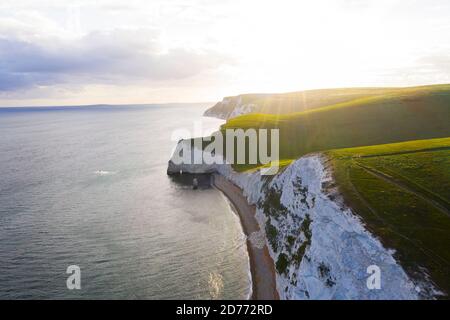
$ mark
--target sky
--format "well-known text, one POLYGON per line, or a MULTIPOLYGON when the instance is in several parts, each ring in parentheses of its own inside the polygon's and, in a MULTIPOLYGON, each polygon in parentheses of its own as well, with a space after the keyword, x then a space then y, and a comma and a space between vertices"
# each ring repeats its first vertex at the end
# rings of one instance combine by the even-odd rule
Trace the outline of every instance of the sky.
POLYGON ((0 106, 10 106, 155 103, 216 101, 225 96, 254 92, 284 92, 318 88, 376 86, 404 86, 441 83, 450 83, 450 0, 291 0, 129 0, 125 1, 115 0, 0 0, 0 106))

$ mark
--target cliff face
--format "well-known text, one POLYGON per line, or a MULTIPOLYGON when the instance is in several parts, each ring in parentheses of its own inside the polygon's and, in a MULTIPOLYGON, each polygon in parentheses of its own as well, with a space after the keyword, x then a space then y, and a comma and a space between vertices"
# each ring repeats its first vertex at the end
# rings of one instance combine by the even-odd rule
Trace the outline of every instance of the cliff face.
POLYGON ((238 97, 226 97, 220 102, 219 102, 212 107, 208 109, 204 112, 204 116, 213 117, 226 120, 233 111, 235 107, 238 103, 238 97))
MULTIPOLYGON (((311 155, 299 159, 277 175, 273 176, 261 176, 259 172, 249 173, 235 173, 229 165, 208 166, 204 168, 207 172, 215 171, 226 177, 242 189, 250 204, 255 204, 257 208, 257 219, 264 233, 270 253, 276 264, 277 274, 277 288, 281 298, 288 299, 418 299, 421 285, 413 283, 392 256, 393 252, 384 248, 380 242, 366 230, 360 220, 347 208, 332 197, 331 192, 323 189, 332 182, 331 174, 325 167, 325 159, 320 155, 311 155), (381 271, 381 289, 368 289, 366 282, 368 277, 367 268, 372 265, 378 266, 381 271)), ((197 174, 201 169, 201 165, 192 170, 197 174)), ((185 166, 183 172, 190 172, 189 166, 185 166)), ((172 165, 172 170, 177 173, 176 166, 172 165)))
POLYGON ((206 165, 203 161, 202 151, 194 148, 192 150, 191 159, 189 164, 183 162, 182 156, 183 150, 190 150, 191 143, 189 139, 184 140, 179 140, 170 160, 168 162, 167 174, 172 175, 172 174, 187 173, 197 174, 210 173, 217 172, 218 168, 217 164, 206 165))
POLYGON ((242 95, 231 97, 225 97, 222 101, 205 111, 204 116, 214 117, 227 120, 241 115, 253 112, 258 110, 257 104, 251 102, 252 100, 266 96, 262 94, 254 94, 252 95, 242 95))

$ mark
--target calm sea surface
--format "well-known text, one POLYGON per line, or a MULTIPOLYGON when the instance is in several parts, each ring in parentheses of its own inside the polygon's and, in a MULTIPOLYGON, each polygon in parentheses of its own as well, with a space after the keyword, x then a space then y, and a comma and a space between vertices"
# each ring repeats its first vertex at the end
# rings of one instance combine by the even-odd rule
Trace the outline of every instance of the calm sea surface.
POLYGON ((172 131, 182 128, 192 131, 196 121, 202 120, 203 129, 216 129, 221 121, 200 117, 206 106, 178 105, 174 106, 118 106, 0 109, 0 299, 73 298, 90 298, 107 299, 246 298, 250 287, 248 260, 244 236, 236 216, 230 209, 224 197, 214 189, 192 190, 173 181, 166 175, 167 163, 175 143, 171 138, 172 131), (66 268, 72 264, 81 267, 81 290, 68 290, 66 286, 66 268))

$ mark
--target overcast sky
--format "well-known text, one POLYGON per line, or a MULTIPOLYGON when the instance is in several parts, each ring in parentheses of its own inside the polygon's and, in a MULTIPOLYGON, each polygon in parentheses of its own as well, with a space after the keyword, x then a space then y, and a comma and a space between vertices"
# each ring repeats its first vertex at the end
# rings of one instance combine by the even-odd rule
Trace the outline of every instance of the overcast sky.
POLYGON ((95 1, 81 0, 0 0, 0 106, 29 105, 62 105, 108 103, 118 104, 127 103, 191 102, 220 100, 223 96, 249 92, 281 92, 314 88, 360 86, 400 86, 450 82, 450 0, 311 0, 307 1, 221 0, 99 0, 95 1))

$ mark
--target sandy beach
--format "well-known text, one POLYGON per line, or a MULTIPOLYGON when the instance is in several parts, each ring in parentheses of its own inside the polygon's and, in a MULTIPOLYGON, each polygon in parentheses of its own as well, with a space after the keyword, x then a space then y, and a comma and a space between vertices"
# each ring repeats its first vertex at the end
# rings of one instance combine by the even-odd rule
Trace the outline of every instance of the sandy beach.
POLYGON ((214 173, 213 178, 213 184, 218 189, 228 198, 240 218, 244 233, 247 237, 247 244, 250 261, 250 265, 252 278, 252 299, 257 300, 267 300, 280 299, 276 288, 275 271, 274 262, 270 255, 265 241, 250 241, 250 238, 254 238, 260 230, 260 228, 255 216, 256 210, 255 205, 249 205, 246 198, 243 195, 241 189, 220 175, 214 173))

